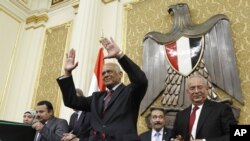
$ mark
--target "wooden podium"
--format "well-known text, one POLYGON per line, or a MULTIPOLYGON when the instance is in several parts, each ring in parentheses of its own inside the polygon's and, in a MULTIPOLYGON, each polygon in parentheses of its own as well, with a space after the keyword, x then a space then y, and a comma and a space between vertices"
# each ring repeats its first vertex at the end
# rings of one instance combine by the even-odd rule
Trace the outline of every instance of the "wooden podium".
POLYGON ((30 125, 28 125, 21 123, 6 121, 4 121, 0 120, 0 141, 34 141, 34 137, 36 132, 34 129, 32 129, 30 125))

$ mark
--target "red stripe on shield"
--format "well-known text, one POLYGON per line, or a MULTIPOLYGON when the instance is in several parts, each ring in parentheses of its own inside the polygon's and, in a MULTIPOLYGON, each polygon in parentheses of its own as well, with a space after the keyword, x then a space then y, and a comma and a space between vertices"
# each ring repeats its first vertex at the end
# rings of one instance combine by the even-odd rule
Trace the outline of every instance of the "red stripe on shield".
POLYGON ((177 49, 177 47, 176 42, 173 42, 173 43, 166 45, 165 44, 165 48, 167 55, 168 59, 170 62, 170 63, 172 66, 173 67, 178 71, 179 70, 178 65, 177 49))

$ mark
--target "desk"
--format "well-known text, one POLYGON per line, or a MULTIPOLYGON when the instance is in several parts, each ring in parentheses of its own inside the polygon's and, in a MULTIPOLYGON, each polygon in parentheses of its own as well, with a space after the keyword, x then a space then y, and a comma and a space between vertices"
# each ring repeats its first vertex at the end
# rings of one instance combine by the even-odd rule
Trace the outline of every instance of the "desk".
POLYGON ((33 141, 36 131, 33 129, 32 129, 30 125, 25 124, 16 122, 6 121, 0 120, 0 141, 33 141))

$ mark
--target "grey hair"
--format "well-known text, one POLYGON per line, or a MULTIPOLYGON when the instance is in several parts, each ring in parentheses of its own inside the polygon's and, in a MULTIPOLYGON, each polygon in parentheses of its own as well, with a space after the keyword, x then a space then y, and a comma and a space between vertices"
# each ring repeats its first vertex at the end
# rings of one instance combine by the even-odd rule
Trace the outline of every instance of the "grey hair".
POLYGON ((122 71, 121 70, 120 66, 117 64, 115 66, 115 70, 118 72, 122 71))
POLYGON ((195 78, 200 78, 201 79, 203 84, 206 86, 208 86, 207 81, 204 77, 198 74, 194 74, 196 75, 192 75, 187 78, 185 85, 186 91, 188 88, 188 86, 191 79, 197 77, 195 78))
POLYGON ((107 63, 104 65, 113 65, 114 66, 114 70, 117 72, 121 72, 121 70, 120 66, 116 63, 107 63))

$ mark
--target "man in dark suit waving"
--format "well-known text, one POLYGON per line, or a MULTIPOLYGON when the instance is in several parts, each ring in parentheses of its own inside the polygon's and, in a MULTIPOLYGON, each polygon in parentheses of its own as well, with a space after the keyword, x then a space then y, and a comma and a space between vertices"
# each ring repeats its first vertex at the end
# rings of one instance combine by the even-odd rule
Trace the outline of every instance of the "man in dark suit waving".
POLYGON ((150 124, 152 129, 141 134, 140 137, 141 141, 170 141, 170 139, 172 136, 172 130, 165 127, 165 113, 164 108, 158 107, 151 107, 150 110, 151 111, 150 116, 150 124))
POLYGON ((175 141, 194 141, 192 140, 199 141, 229 141, 230 125, 236 124, 236 120, 234 117, 232 110, 228 105, 221 103, 211 101, 207 99, 208 91, 208 87, 206 79, 199 75, 193 75, 188 78, 186 82, 186 92, 189 96, 192 103, 193 104, 177 114, 173 130, 174 132, 175 141))
POLYGON ((102 76, 104 84, 108 90, 106 91, 95 92, 89 97, 77 97, 76 94, 75 88, 71 74, 71 71, 76 68, 78 63, 75 60, 75 50, 71 49, 66 58, 65 66, 64 68, 65 72, 64 76, 58 78, 57 80, 63 95, 63 100, 65 105, 72 108, 84 111, 90 111, 91 115, 91 126, 93 129, 90 136, 89 141, 139 141, 139 138, 137 134, 137 121, 139 110, 140 103, 143 98, 145 94, 147 89, 148 81, 144 72, 131 60, 125 55, 123 53, 111 37, 111 41, 106 38, 102 38, 101 42, 108 54, 105 58, 116 58, 123 69, 128 75, 129 79, 131 83, 126 86, 120 82, 123 74, 118 65, 114 63, 109 63, 105 64, 102 70, 102 76))

